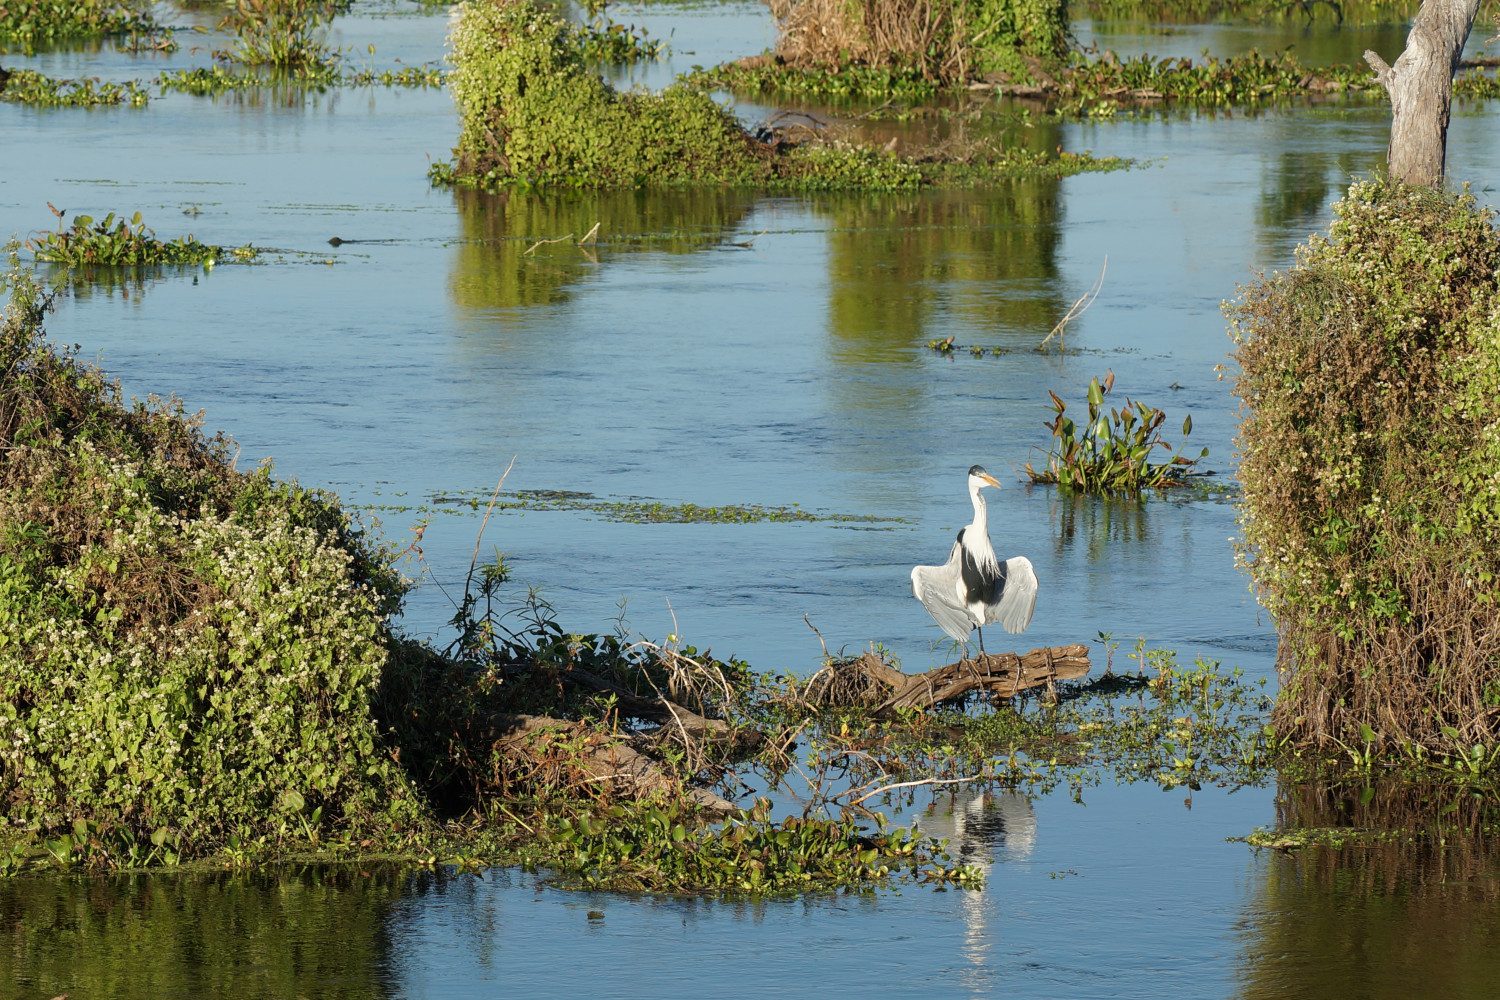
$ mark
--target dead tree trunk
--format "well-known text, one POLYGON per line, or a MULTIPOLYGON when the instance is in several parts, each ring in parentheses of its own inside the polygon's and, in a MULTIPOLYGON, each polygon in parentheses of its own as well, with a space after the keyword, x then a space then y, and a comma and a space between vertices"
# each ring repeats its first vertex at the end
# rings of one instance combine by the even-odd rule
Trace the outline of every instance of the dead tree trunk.
POLYGON ((1479 5, 1479 0, 1423 0, 1410 32, 1404 50, 1392 67, 1371 49, 1363 55, 1392 100, 1393 118, 1388 161, 1389 177, 1409 184, 1434 187, 1441 185, 1444 175, 1447 131, 1452 99, 1452 81, 1479 5))

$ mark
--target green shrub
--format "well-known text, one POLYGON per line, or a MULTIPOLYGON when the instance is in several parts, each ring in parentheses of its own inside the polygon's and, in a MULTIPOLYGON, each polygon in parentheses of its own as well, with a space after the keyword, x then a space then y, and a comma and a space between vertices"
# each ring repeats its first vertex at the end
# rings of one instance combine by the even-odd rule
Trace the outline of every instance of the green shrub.
POLYGON ((526 0, 477 0, 464 4, 450 40, 455 69, 451 82, 460 112, 462 129, 453 164, 457 175, 480 186, 558 184, 581 186, 636 186, 647 180, 667 184, 712 180, 744 182, 768 175, 766 160, 754 155, 755 144, 729 112, 703 93, 675 86, 657 95, 617 92, 586 66, 577 28, 526 0))
POLYGON ((268 469, 234 471, 232 446, 222 437, 206 438, 177 402, 126 403, 98 370, 57 353, 39 338, 48 300, 13 260, 9 281, 11 299, 0 335, 0 496, 0 797, 9 823, 48 836, 77 830, 119 847, 153 841, 196 853, 231 836, 286 831, 385 829, 422 820, 427 811, 382 744, 370 706, 391 646, 386 623, 404 592, 387 559, 330 496, 273 480, 268 469))
POLYGON ((1241 369, 1235 388, 1247 408, 1240 432, 1244 560, 1282 636, 1277 662, 1284 682, 1274 721, 1284 735, 1316 741, 1409 742, 1450 748, 1491 741, 1500 725, 1500 369, 1500 246, 1490 216, 1468 197, 1366 181, 1352 186, 1328 233, 1301 246, 1292 272, 1260 277, 1228 311, 1241 369))

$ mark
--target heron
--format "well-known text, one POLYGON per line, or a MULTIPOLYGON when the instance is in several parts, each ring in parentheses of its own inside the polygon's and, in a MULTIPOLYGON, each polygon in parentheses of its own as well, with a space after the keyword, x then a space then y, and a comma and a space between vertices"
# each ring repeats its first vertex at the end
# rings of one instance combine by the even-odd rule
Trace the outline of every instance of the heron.
POLYGON ((1021 555, 999 562, 987 534, 987 505, 980 491, 987 486, 998 488, 1002 485, 977 464, 968 470, 968 488, 974 510, 974 521, 959 531, 946 563, 939 566, 915 566, 910 573, 913 593, 947 634, 966 646, 971 632, 978 628, 980 654, 984 656, 982 626, 997 621, 1010 633, 1024 632, 1032 617, 1039 583, 1030 560, 1021 555))

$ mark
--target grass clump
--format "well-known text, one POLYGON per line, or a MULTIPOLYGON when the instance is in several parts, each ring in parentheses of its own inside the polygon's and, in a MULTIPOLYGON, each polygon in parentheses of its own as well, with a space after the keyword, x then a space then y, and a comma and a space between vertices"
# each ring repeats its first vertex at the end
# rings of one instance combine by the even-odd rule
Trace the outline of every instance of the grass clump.
POLYGON ((268 469, 238 473, 226 438, 207 438, 176 402, 127 403, 100 371, 57 353, 41 340, 41 320, 51 301, 13 259, 0 348, 0 553, 0 795, 8 824, 57 844, 65 857, 83 841, 115 864, 200 854, 240 837, 290 828, 308 833, 399 828, 425 820, 426 807, 407 776, 386 753, 370 707, 392 643, 384 623, 404 591, 387 558, 329 496, 272 480, 268 469))
POLYGON ((128 219, 110 213, 98 223, 88 215, 77 215, 69 228, 62 228, 65 213, 48 204, 59 221, 59 229, 25 241, 22 245, 40 261, 70 266, 107 265, 209 264, 226 255, 244 260, 252 258, 259 252, 249 246, 231 250, 223 247, 201 243, 191 234, 168 241, 160 240, 144 223, 138 211, 128 219))
POLYGON ((76 80, 59 80, 31 70, 9 70, 9 76, 0 87, 0 101, 47 107, 91 107, 127 104, 133 107, 144 107, 149 101, 149 92, 135 80, 122 83, 102 82, 87 78, 76 80))
POLYGON ((1467 194, 1454 195, 1375 181, 1356 183, 1337 207, 1330 230, 1301 247, 1292 271, 1258 278, 1227 311, 1241 369, 1235 388, 1247 410, 1239 433, 1244 562, 1281 635, 1277 664, 1283 683, 1273 722, 1287 740, 1334 746, 1363 746, 1368 754, 1420 748, 1461 756, 1500 737, 1500 489, 1494 470, 1500 467, 1500 247, 1490 215, 1467 194))
POLYGON ((1054 393, 1049 393, 1056 415, 1046 426, 1054 437, 1045 469, 1035 470, 1028 460, 1024 470, 1033 483, 1053 483, 1084 491, 1115 495, 1137 495, 1144 489, 1181 485, 1192 466, 1209 454, 1206 447, 1195 460, 1180 454, 1192 427, 1191 414, 1184 418, 1182 429, 1184 444, 1175 451, 1160 435, 1167 415, 1161 410, 1127 398, 1119 409, 1105 406, 1105 398, 1113 387, 1114 377, 1111 372, 1102 384, 1098 378, 1091 379, 1086 396, 1088 415, 1082 430, 1065 413, 1066 403, 1054 393), (1171 454, 1165 461, 1152 463, 1151 459, 1159 449, 1171 454))

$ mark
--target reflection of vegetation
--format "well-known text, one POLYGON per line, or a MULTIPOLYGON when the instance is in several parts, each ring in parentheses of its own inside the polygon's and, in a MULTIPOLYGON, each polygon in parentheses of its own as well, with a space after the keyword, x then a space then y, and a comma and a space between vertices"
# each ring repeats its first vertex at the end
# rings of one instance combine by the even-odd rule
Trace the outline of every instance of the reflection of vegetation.
MULTIPOLYGON (((1095 21, 1129 21, 1160 24, 1200 24, 1222 22, 1288 23, 1327 26, 1358 26, 1384 24, 1405 24, 1416 11, 1410 0, 1075 0, 1070 6, 1072 16, 1089 18, 1095 21)), ((1486 18, 1485 9, 1493 13, 1494 5, 1486 1, 1481 8, 1481 18, 1486 18)))
MULTIPOLYGON (((1439 838, 1366 838, 1358 849, 1292 848, 1265 858, 1263 882, 1254 890, 1238 977, 1241 997, 1252 1000, 1286 997, 1291 983, 1297 995, 1312 997, 1357 996, 1381 1000, 1403 1000, 1412 996, 1477 997, 1490 995, 1500 974, 1500 953, 1494 946, 1494 911, 1500 896, 1500 859, 1491 835, 1450 835, 1439 838)), ((1442 800, 1425 788, 1383 782, 1336 791, 1284 788, 1278 799, 1279 820, 1327 831, 1324 841, 1338 839, 1337 830, 1350 831, 1356 844, 1361 830, 1406 828, 1414 822, 1429 822, 1442 800)))
POLYGON ((461 308, 472 310, 504 309, 556 302, 567 295, 568 287, 596 269, 596 259, 630 251, 687 254, 722 246, 750 211, 753 201, 746 195, 715 189, 644 193, 639 191, 526 193, 512 192, 492 195, 467 188, 454 189, 464 240, 458 247, 449 280, 450 295, 461 308), (572 240, 536 247, 540 240, 553 240, 570 235, 572 240), (595 244, 574 246, 593 230, 595 244))
POLYGON ((1056 547, 1062 549, 1081 541, 1086 545, 1090 562, 1097 563, 1106 558, 1110 552, 1132 544, 1149 541, 1151 537, 1147 501, 1139 498, 1099 498, 1070 491, 1058 491, 1056 502, 1059 508, 1059 530, 1056 547))
MULTIPOLYGON (((945 333, 956 326, 1020 336, 1029 348, 1057 323, 1066 307, 1058 290, 1056 256, 1061 210, 1056 179, 1010 180, 991 191, 830 200, 823 203, 836 228, 829 235, 829 327, 839 360, 906 357, 929 337, 928 329, 939 324, 945 333)), ((1050 130, 1039 127, 1041 141, 1046 141, 1050 130)))
POLYGON ((1383 160, 1380 150, 1346 150, 1335 154, 1314 149, 1296 151, 1286 150, 1269 156, 1256 216, 1257 225, 1264 232, 1284 233, 1300 229, 1323 216, 1330 192, 1343 190, 1350 178, 1368 173, 1383 160))
POLYGON ((0 932, 7 944, 0 952, 0 977, 25 995, 118 996, 123 982, 132 996, 229 996, 261 999, 308 996, 365 1000, 386 995, 388 931, 391 907, 408 876, 391 866, 369 864, 358 867, 301 868, 268 876, 248 873, 186 874, 75 879, 62 877, 0 879, 0 932))

